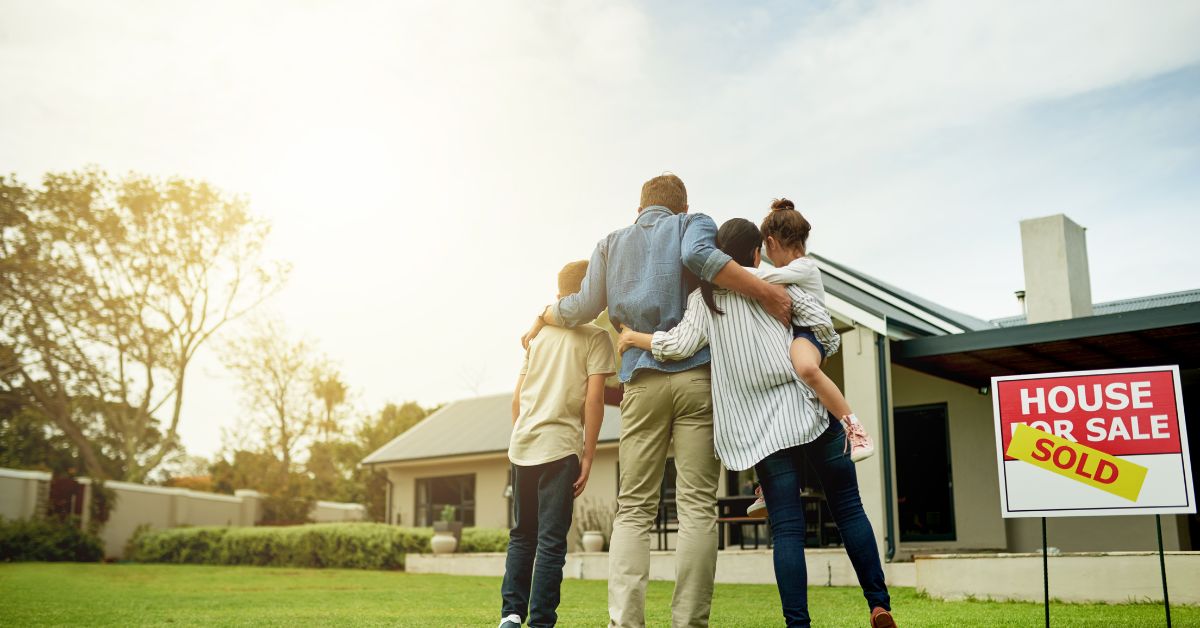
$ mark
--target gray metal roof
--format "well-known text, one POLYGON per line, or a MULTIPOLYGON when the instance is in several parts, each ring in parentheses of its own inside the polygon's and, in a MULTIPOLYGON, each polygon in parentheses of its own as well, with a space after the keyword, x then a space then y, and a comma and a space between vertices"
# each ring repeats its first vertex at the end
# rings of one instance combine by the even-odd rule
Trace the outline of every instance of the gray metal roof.
MULTIPOLYGON (((446 405, 365 458, 362 464, 374 464, 477 454, 506 452, 508 448, 511 431, 511 394, 505 393, 456 401, 446 405)), ((616 407, 606 405, 599 443, 618 440, 621 428, 620 410, 616 407)))
POLYGON ((947 332, 931 324, 927 319, 931 317, 951 324, 965 331, 987 329, 991 326, 985 321, 943 306, 819 255, 810 254, 827 271, 822 274, 824 286, 827 292, 866 310, 887 319, 889 326, 897 326, 908 332, 920 335, 941 335, 947 332), (855 279, 881 294, 882 298, 838 277, 834 272, 828 272, 831 268, 855 279))
POLYGON ((1143 366, 1177 365, 1182 369, 1200 368, 1200 301, 1173 305, 1032 324, 937 336, 922 337, 891 343, 891 358, 895 362, 916 370, 974 387, 987 387, 992 376, 1143 366))
MULTIPOLYGON (((1191 290, 1106 302, 1093 305, 1093 316, 1121 313, 1200 302, 1200 290, 1191 290)), ((1003 328, 1018 326, 1027 324, 1026 315, 1019 315, 991 320, 989 326, 1003 328)))

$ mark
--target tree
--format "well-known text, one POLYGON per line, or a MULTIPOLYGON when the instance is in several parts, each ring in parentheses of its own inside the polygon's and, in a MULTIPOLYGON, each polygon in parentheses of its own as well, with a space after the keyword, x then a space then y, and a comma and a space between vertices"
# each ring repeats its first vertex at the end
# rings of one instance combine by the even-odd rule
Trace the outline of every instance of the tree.
POLYGON ((29 188, 12 177, 0 177, 0 383, 0 392, 20 395, 28 406, 48 419, 75 447, 86 471, 93 477, 141 481, 180 446, 178 438, 187 372, 196 354, 225 324, 246 314, 279 288, 287 272, 284 266, 264 261, 262 249, 269 227, 251 215, 244 200, 225 194, 206 183, 181 178, 157 179, 133 173, 117 181, 96 168, 77 172, 46 174, 39 189, 29 188), (105 457, 116 461, 116 469, 105 463, 105 457))
POLYGON ((323 499, 361 503, 367 506, 369 519, 380 521, 385 520, 386 473, 359 465, 364 458, 425 418, 431 411, 411 402, 400 405, 389 403, 378 413, 364 418, 352 435, 340 440, 315 442, 311 445, 305 467, 313 481, 313 486, 317 496, 323 499))
POLYGON ((322 361, 313 368, 312 383, 312 391, 315 397, 321 402, 324 413, 317 426, 317 431, 321 434, 324 441, 328 443, 333 435, 341 431, 338 418, 335 413, 346 401, 348 386, 342 379, 337 369, 326 361, 322 361))
POLYGON ((316 423, 310 384, 313 365, 312 349, 307 341, 290 339, 280 322, 273 320, 263 320, 254 325, 248 334, 230 341, 223 352, 223 361, 240 381, 250 415, 249 427, 259 432, 266 451, 278 461, 280 478, 292 472, 292 462, 299 445, 310 436, 316 423))
POLYGON ((356 431, 353 450, 347 453, 347 457, 353 460, 353 482, 360 492, 352 499, 367 506, 369 519, 377 521, 387 521, 386 507, 387 481, 385 471, 358 466, 362 459, 423 420, 438 408, 424 408, 412 401, 400 405, 389 403, 376 415, 363 422, 356 431))
POLYGON ((278 476, 278 461, 268 453, 237 449, 216 457, 209 469, 213 490, 219 493, 232 494, 239 489, 250 489, 268 493, 275 488, 273 482, 278 476))
MULTIPOLYGON (((17 396, 0 396, 0 467, 47 470, 57 475, 72 475, 79 465, 75 450, 70 441, 55 430, 52 424, 39 413, 24 405, 17 396)), ((106 465, 111 465, 111 461, 105 461, 106 465)))

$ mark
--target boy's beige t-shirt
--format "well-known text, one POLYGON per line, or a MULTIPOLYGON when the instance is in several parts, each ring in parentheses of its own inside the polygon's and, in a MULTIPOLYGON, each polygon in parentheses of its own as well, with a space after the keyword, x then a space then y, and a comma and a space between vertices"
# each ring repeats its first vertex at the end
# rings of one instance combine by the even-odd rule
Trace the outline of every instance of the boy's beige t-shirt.
POLYGON ((583 408, 589 375, 615 373, 615 356, 612 341, 607 331, 591 323, 571 329, 550 326, 544 328, 530 344, 521 372, 525 377, 519 396, 520 411, 510 439, 509 458, 513 464, 528 466, 546 463, 573 455, 581 456, 583 445, 583 408))

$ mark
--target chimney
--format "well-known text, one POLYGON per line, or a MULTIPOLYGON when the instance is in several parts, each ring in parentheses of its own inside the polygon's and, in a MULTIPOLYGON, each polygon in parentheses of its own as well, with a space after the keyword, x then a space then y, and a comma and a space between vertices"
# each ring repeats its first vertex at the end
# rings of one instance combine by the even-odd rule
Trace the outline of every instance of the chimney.
POLYGON ((1092 315, 1092 308, 1085 229, 1062 214, 1026 220, 1020 222, 1025 282, 1025 302, 1028 324, 1038 323, 1092 315))

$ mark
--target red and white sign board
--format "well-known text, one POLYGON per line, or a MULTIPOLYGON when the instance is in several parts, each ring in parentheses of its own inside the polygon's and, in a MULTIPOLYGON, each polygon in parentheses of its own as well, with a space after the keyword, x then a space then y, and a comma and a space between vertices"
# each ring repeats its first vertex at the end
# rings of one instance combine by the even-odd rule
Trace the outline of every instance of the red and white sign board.
POLYGON ((1030 517, 1173 514, 1197 512, 1178 366, 1166 366, 998 377, 992 379, 1002 513, 1005 518, 1030 517))

